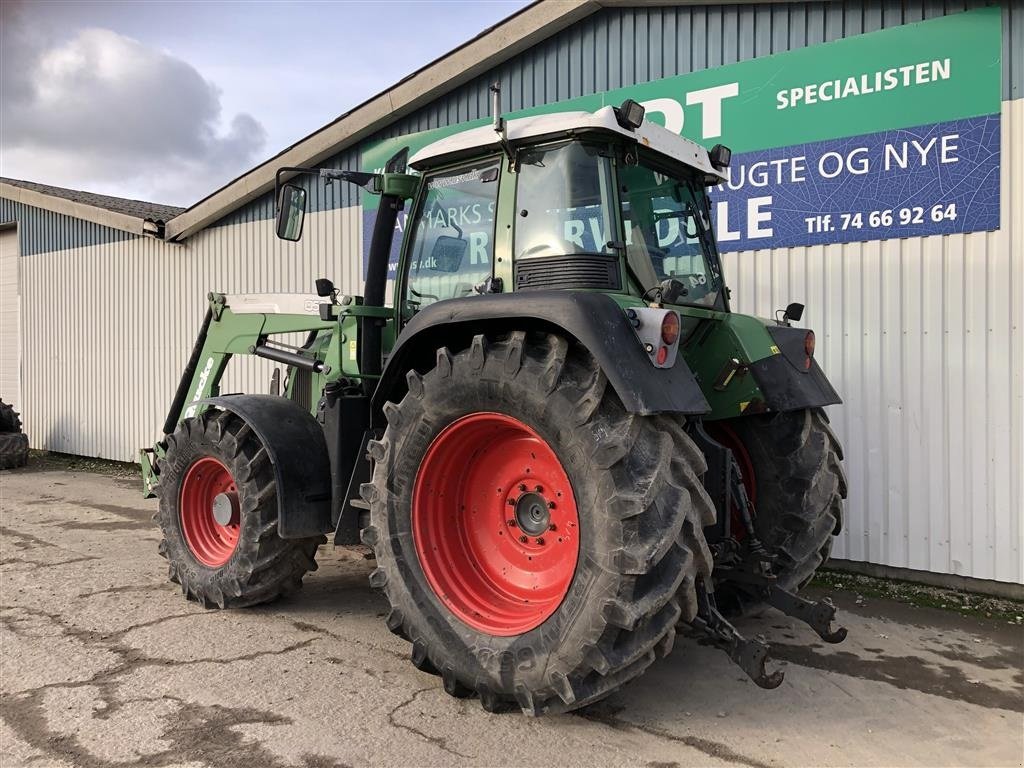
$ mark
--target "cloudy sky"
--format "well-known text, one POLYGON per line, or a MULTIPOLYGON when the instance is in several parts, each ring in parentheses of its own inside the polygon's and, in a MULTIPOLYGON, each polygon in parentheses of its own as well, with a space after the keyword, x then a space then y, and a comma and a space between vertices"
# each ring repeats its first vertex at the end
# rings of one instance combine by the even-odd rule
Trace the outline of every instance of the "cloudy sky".
POLYGON ((0 175, 162 203, 188 205, 415 70, 528 4, 527 0, 353 0, 333 2, 140 2, 36 1, 0 0, 0 175))

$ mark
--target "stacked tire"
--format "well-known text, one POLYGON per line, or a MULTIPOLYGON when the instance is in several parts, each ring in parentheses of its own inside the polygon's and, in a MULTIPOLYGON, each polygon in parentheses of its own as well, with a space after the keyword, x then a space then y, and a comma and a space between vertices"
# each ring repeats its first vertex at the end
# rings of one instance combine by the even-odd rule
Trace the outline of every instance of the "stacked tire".
POLYGON ((28 438, 23 432, 19 414, 12 406, 0 400, 0 469, 11 469, 27 465, 29 445, 28 438))

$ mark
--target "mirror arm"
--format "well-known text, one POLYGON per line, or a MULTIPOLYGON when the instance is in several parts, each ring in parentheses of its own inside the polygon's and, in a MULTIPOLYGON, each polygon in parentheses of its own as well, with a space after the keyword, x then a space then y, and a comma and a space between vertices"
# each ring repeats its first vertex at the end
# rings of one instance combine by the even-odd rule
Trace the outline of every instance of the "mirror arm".
POLYGON ((342 180, 354 183, 361 187, 366 188, 379 175, 370 173, 337 169, 302 167, 280 167, 275 174, 275 211, 279 211, 280 201, 280 192, 282 184, 282 175, 287 174, 318 175, 328 183, 335 180, 342 180))

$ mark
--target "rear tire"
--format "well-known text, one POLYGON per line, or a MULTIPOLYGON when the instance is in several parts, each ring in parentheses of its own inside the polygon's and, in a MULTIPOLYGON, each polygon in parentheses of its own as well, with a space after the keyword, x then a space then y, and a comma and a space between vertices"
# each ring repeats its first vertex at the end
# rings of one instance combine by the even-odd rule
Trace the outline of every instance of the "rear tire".
POLYGON ((239 417, 229 412, 210 409, 197 417, 183 420, 166 441, 166 455, 160 463, 159 503, 158 520, 164 536, 158 550, 169 562, 169 580, 180 584, 183 595, 204 605, 222 608, 243 607, 268 602, 299 588, 304 574, 317 568, 314 558, 318 545, 326 541, 323 536, 289 541, 278 536, 278 504, 276 482, 268 453, 252 429, 239 417), (216 520, 212 508, 217 496, 231 518, 222 524, 216 520))
MULTIPOLYGON (((744 480, 748 493, 755 502, 755 530, 768 551, 779 557, 775 569, 780 587, 793 593, 804 587, 830 556, 834 536, 842 530, 843 502, 847 494, 847 482, 841 466, 842 449, 822 409, 808 409, 769 415, 745 417, 718 423, 718 429, 709 423, 710 433, 728 446, 731 441, 721 430, 724 425, 740 442, 738 460, 745 473, 744 480)), ((732 606, 727 598, 722 604, 745 612, 757 608, 761 601, 739 585, 725 583, 719 591, 740 604, 732 606)))
MULTIPOLYGON (((369 581, 383 590, 391 606, 387 627, 412 643, 411 659, 418 669, 442 675, 445 691, 458 697, 477 693, 485 710, 494 711, 517 705, 529 715, 569 711, 599 700, 642 673, 656 657, 671 650, 677 622, 696 614, 695 579, 710 574, 711 558, 701 529, 714 521, 714 511, 699 479, 705 468, 703 457, 676 417, 629 415, 591 356, 558 336, 515 333, 496 341, 476 336, 470 348, 453 355, 443 347, 425 376, 411 370, 407 377, 408 392, 399 403, 385 405, 388 426, 382 439, 369 445, 375 463, 372 481, 361 488, 370 508, 370 525, 363 530, 363 542, 374 548, 378 566, 369 581), (464 558, 463 579, 449 582, 452 593, 481 581, 486 570, 513 594, 532 578, 530 541, 521 550, 520 575, 503 583, 498 560, 466 560, 467 545, 445 544, 477 536, 489 525, 492 547, 505 546, 527 530, 508 521, 517 511, 514 472, 525 472, 522 481, 548 471, 541 494, 550 495, 555 514, 571 495, 579 517, 575 544, 564 552, 578 555, 561 594, 531 617, 484 604, 469 624, 467 609, 442 586, 440 596, 424 569, 436 572, 452 559, 464 558), (439 436, 468 418, 526 426, 521 438, 537 448, 533 460, 528 449, 522 470, 501 468, 506 450, 487 452, 497 442, 466 431, 464 439, 478 442, 467 454, 457 445, 448 465, 432 463, 439 436), (451 518, 466 528, 431 532, 423 524, 444 525, 444 517, 426 515, 417 505, 435 505, 440 497, 450 506, 451 518), (494 471, 495 492, 472 485, 483 469, 494 471), (541 468, 544 450, 551 451, 559 470, 541 468), (503 625, 495 615, 520 617, 503 625), (423 483, 437 484, 423 496, 423 483), (419 477, 423 467, 432 477, 419 477), (450 466, 448 473, 431 468, 450 466)), ((560 519, 553 536, 572 530, 571 515, 560 519)), ((514 545, 506 562, 513 569, 514 545)))
POLYGON ((11 469, 24 466, 28 463, 29 449, 29 441, 26 434, 18 432, 11 432, 7 433, 0 433, 0 469, 11 469))

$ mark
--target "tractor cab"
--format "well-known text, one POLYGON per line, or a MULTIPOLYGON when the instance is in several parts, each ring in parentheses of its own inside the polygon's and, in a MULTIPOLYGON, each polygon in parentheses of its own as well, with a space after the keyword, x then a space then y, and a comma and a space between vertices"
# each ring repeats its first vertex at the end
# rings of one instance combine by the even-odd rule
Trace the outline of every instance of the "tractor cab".
POLYGON ((643 122, 643 107, 628 101, 623 107, 522 118, 466 131, 429 145, 410 158, 409 165, 423 175, 401 259, 399 297, 404 318, 437 301, 489 293, 559 289, 601 291, 668 303, 728 311, 719 259, 712 234, 706 186, 722 182, 729 151, 719 145, 710 154, 701 147, 654 124, 643 122))

